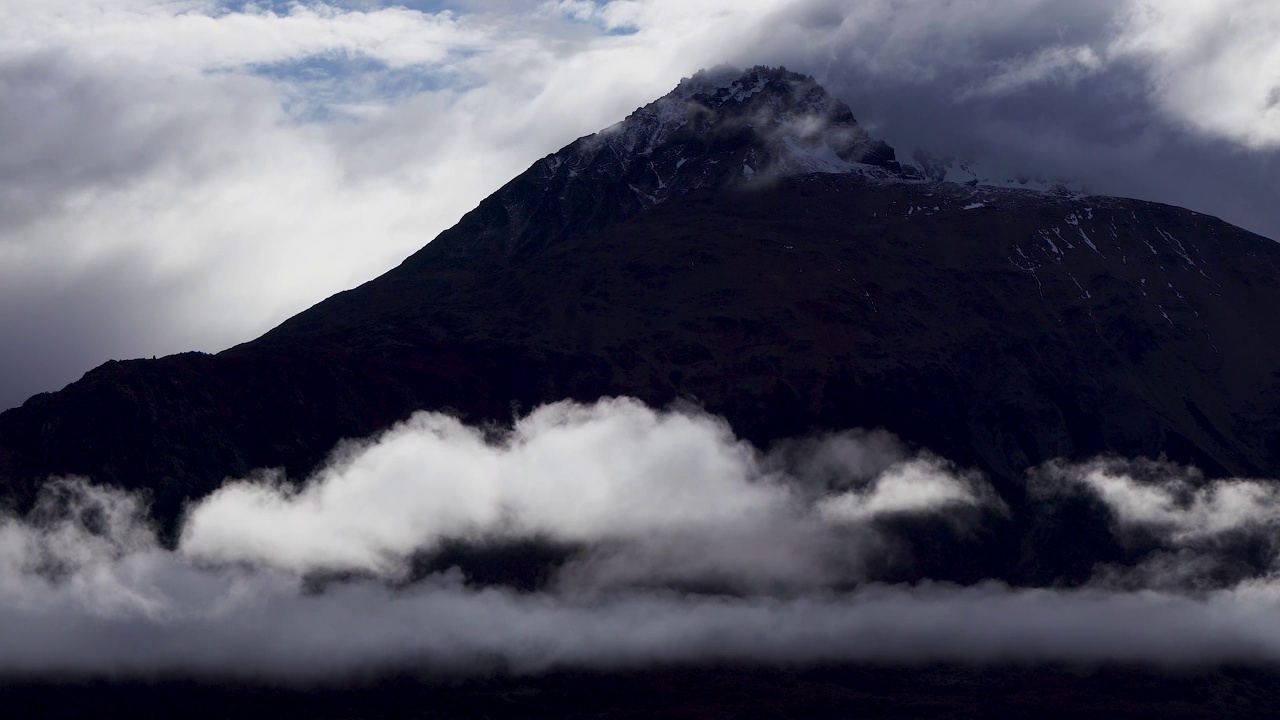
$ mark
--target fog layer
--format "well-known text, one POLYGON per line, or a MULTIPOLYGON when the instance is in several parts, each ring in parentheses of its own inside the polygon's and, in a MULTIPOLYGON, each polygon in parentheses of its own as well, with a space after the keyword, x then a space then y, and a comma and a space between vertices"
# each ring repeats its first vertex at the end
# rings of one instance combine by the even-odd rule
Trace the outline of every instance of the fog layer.
POLYGON ((1030 473, 1031 512, 1074 498, 1100 502, 1118 541, 1146 549, 1129 566, 1100 566, 1093 581, 1072 589, 1016 588, 992 580, 964 586, 928 581, 890 586, 881 581, 887 563, 911 564, 912 532, 943 533, 939 553, 961 552, 986 525, 1009 521, 1011 511, 983 478, 879 432, 857 431, 791 441, 766 454, 737 439, 723 420, 690 409, 658 411, 628 399, 611 399, 588 405, 561 402, 535 410, 504 431, 474 429, 442 414, 423 413, 377 437, 343 444, 313 477, 292 480, 267 471, 233 483, 189 508, 177 547, 163 547, 150 526, 144 498, 72 478, 50 480, 32 512, 0 521, 0 674, 186 674, 278 680, 330 678, 396 666, 443 672, 534 672, 563 667, 625 668, 686 661, 736 661, 790 664, 837 660, 890 662, 1127 661, 1165 665, 1280 661, 1280 597, 1272 535, 1280 510, 1271 483, 1255 480, 1208 481, 1192 469, 1151 461, 1100 460, 1080 465, 1053 462, 1030 473), (456 567, 423 572, 418 561, 453 543, 483 545, 524 539, 566 547, 564 559, 534 591, 476 584, 456 567), (1263 560, 1224 576, 1244 547, 1263 560))

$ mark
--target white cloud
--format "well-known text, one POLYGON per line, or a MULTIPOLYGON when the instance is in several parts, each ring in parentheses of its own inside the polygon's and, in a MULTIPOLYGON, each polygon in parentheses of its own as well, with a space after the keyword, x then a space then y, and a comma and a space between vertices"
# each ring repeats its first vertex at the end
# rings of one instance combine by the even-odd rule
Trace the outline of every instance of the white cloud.
POLYGON ((817 506, 822 516, 835 520, 862 520, 881 515, 943 509, 952 510, 964 506, 1000 506, 999 500, 992 497, 985 482, 975 477, 958 476, 955 471, 936 459, 922 458, 895 465, 874 480, 869 488, 849 491, 823 499, 817 506))
MULTIPOLYGON (((807 500, 803 489, 815 483, 781 470, 731 433, 722 420, 694 412, 657 412, 633 400, 617 399, 586 406, 567 402, 544 406, 517 422, 509 437, 495 441, 447 416, 422 412, 369 443, 349 443, 300 489, 262 478, 229 483, 189 510, 181 540, 182 551, 197 560, 259 562, 296 571, 359 570, 394 576, 413 552, 434 549, 447 539, 544 538, 570 543, 606 545, 603 555, 585 558, 584 565, 599 569, 626 556, 629 582, 713 573, 722 581, 753 585, 822 583, 856 571, 856 562, 828 569, 818 554, 835 550, 843 531, 822 521, 869 523, 884 515, 946 513, 955 505, 1000 508, 986 483, 974 475, 961 478, 939 461, 899 458, 874 477, 860 478, 854 465, 840 485, 865 484, 866 488, 807 500), (699 554, 678 550, 692 546, 703 548, 699 554), (698 558, 686 564, 680 555, 698 558)), ((841 552, 852 557, 860 553, 856 543, 846 543, 841 552)))
POLYGON ((1153 89, 1163 108, 1172 116, 1203 131, 1256 148, 1280 148, 1280 106, 1274 100, 1280 81, 1280 6, 1269 0, 1225 0, 1209 3, 1192 0, 1132 0, 1122 16, 1122 31, 1113 44, 1112 53, 1146 62, 1153 89))
POLYGON ((191 556, 210 559, 266 561, 301 570, 317 567, 385 571, 418 548, 430 548, 449 537, 548 536, 572 542, 622 538, 727 521, 750 520, 787 507, 786 489, 754 474, 753 450, 732 438, 721 424, 705 417, 657 413, 633 401, 618 400, 585 407, 564 403, 544 407, 518 422, 512 436, 498 445, 489 444, 479 431, 441 414, 420 413, 367 446, 357 445, 341 451, 337 460, 297 492, 254 481, 228 484, 191 510, 181 544, 191 556))
POLYGON ((1092 493, 1110 509, 1117 524, 1123 528, 1138 527, 1164 535, 1177 545, 1242 531, 1270 531, 1280 523, 1280 486, 1269 480, 1231 479, 1206 480, 1197 470, 1167 462, 1147 461, 1140 462, 1100 459, 1083 464, 1052 463, 1040 469, 1036 482, 1041 492, 1051 493, 1078 487, 1092 493))
POLYGON ((141 65, 166 74, 181 74, 285 61, 325 53, 363 54, 395 66, 440 62, 453 51, 489 41, 483 29, 473 29, 448 12, 430 14, 397 7, 367 11, 339 9, 322 4, 296 4, 285 14, 248 8, 243 12, 217 13, 214 3, 80 2, 56 10, 44 4, 15 6, 0 14, 0 58, 16 57, 58 49, 95 64, 107 63, 125 67, 141 65))
MULTIPOLYGON (((965 587, 925 582, 916 586, 763 584, 722 595, 677 590, 698 580, 715 588, 719 571, 757 552, 756 564, 804 569, 832 548, 848 555, 867 535, 830 537, 817 517, 746 516, 750 522, 723 524, 726 502, 754 510, 761 496, 732 473, 695 488, 674 488, 691 470, 652 462, 645 453, 661 448, 712 473, 743 461, 725 429, 706 417, 651 413, 626 402, 585 407, 560 404, 535 413, 502 445, 487 444, 477 434, 438 418, 423 418, 370 446, 348 446, 339 466, 399 474, 414 466, 424 479, 435 467, 453 468, 441 447, 426 456, 403 437, 411 432, 454 446, 461 457, 529 461, 531 472, 515 482, 538 482, 559 503, 571 502, 589 470, 656 473, 646 479, 678 497, 626 496, 627 480, 593 479, 616 496, 597 493, 574 510, 543 508, 569 519, 568 532, 605 551, 563 568, 566 581, 531 593, 467 586, 456 572, 444 572, 395 589, 371 579, 337 580, 318 588, 299 575, 256 562, 230 534, 202 541, 228 543, 234 563, 212 562, 207 552, 192 552, 190 534, 178 551, 163 550, 146 524, 138 498, 69 479, 48 486, 39 508, 25 519, 0 519, 0 630, 0 673, 202 676, 286 680, 347 677, 353 672, 399 667, 485 673, 495 662, 519 674, 559 668, 627 668, 681 662, 819 663, 829 661, 918 662, 1122 662, 1173 666, 1280 661, 1280 607, 1274 579, 1259 576, 1234 588, 1190 595, 1149 590, 1015 589, 993 581, 965 587), (658 537, 673 525, 718 526, 726 542, 705 542, 714 535, 673 535, 665 554, 609 555, 615 537, 635 532, 658 537), (803 527, 827 537, 824 544, 791 536, 803 527), (635 508, 640 519, 620 517, 620 501, 635 508), (650 573, 646 585, 616 572, 650 573), (786 551, 770 558, 768 538, 786 551), (709 504, 703 507, 676 507, 681 499, 709 504), (567 481, 546 471, 561 468, 567 481)), ((257 534, 262 557, 289 555, 287 546, 311 541, 324 548, 335 531, 348 542, 367 542, 341 523, 290 523, 275 509, 290 534, 257 534)), ((465 514, 496 487, 466 485, 476 477, 455 477, 450 487, 424 480, 442 510, 465 514)), ((327 513, 345 513, 359 524, 369 501, 353 495, 327 513)), ((418 504, 416 484, 401 476, 404 503, 418 504)), ((530 494, 504 492, 524 503, 542 504, 530 494)), ((395 526, 401 519, 390 510, 385 522, 395 526)), ((932 507, 945 514, 956 504, 932 507)))

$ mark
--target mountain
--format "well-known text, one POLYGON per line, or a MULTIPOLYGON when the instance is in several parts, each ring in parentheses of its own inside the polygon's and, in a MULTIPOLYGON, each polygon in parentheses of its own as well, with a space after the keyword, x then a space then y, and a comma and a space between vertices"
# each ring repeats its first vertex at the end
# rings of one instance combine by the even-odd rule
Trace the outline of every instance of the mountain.
MULTIPOLYGON (((1280 476, 1280 336, 1264 331, 1280 312, 1280 245, 1211 217, 1152 202, 941 182, 897 162, 893 149, 869 136, 847 107, 803 74, 761 67, 700 73, 615 126, 577 141, 537 162, 392 271, 297 315, 260 338, 223 352, 105 363, 58 393, 38 395, 0 416, 0 487, 12 505, 26 506, 49 475, 74 474, 152 493, 156 514, 171 528, 185 502, 260 467, 282 467, 298 478, 317 465, 341 438, 368 436, 421 409, 448 409, 469 422, 509 422, 514 412, 551 401, 627 394, 658 406, 684 398, 728 419, 737 433, 759 445, 827 429, 880 426, 962 465, 981 468, 1014 507, 1021 501, 1024 471, 1051 458, 1167 456, 1220 476, 1280 476)), ((1100 545, 1077 560, 1084 569, 1109 549, 1100 545)), ((1068 569, 1023 569, 1052 579, 1068 569)))

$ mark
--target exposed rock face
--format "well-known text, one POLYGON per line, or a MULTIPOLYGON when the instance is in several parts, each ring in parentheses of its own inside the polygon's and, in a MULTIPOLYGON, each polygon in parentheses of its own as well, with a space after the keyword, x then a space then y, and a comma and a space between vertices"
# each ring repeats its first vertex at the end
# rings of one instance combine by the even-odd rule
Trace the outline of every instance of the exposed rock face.
POLYGON ((1168 455, 1218 474, 1280 476, 1280 336, 1268 330, 1280 312, 1280 246, 1215 219, 1173 207, 1131 200, 984 188, 925 180, 897 166, 890 148, 866 136, 847 108, 802 75, 757 68, 740 75, 701 74, 611 129, 576 142, 533 166, 392 272, 300 314, 258 340, 213 356, 196 354, 105 364, 59 393, 41 395, 0 416, 0 480, 9 498, 22 503, 49 473, 75 473, 155 492, 157 512, 172 522, 183 503, 259 466, 283 466, 298 476, 319 462, 339 438, 372 434, 420 408, 448 408, 473 421, 510 419, 514 407, 624 393, 658 405, 688 397, 727 417, 739 433, 760 444, 821 429, 881 426, 963 464, 983 468, 1015 505, 1024 469, 1053 457, 1168 455))

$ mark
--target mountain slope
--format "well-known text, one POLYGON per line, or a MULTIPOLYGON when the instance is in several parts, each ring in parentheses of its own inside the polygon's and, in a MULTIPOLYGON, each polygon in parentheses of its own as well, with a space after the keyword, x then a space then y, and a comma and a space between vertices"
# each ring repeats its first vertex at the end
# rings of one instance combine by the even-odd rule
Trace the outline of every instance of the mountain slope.
POLYGON ((283 466, 297 476, 315 466, 340 438, 368 435, 422 408, 449 408, 471 421, 508 421, 514 409, 562 399, 627 394, 657 405, 688 398, 729 419, 737 432, 759 444, 816 430, 881 426, 963 464, 981 467, 1015 502, 1023 470, 1053 457, 1168 455, 1218 474, 1275 476, 1280 470, 1280 443, 1272 430, 1280 405, 1280 339, 1264 331, 1280 310, 1280 246, 1220 221, 1182 209, 1132 200, 993 189, 927 181, 896 165, 892 150, 867 136, 844 106, 803 75, 756 67, 744 74, 702 73, 620 124, 541 160, 404 263, 378 279, 324 301, 253 342, 220 353, 105 364, 59 393, 38 396, 0 417, 0 479, 13 502, 25 503, 45 476, 67 472, 154 492, 157 514, 172 524, 183 503, 259 466, 283 466))

